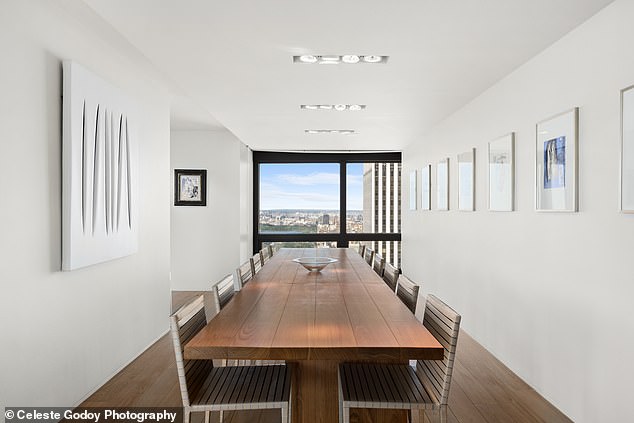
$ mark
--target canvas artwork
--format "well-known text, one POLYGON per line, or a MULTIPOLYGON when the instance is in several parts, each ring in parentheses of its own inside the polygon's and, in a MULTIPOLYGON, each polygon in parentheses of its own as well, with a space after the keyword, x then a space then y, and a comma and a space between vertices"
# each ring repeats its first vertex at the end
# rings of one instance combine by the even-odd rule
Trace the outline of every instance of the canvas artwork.
POLYGON ((565 211, 572 212, 577 211, 577 157, 578 109, 574 108, 545 120, 536 125, 536 210, 541 211, 565 211))
POLYGON ((412 210, 416 210, 417 206, 417 185, 416 183, 417 179, 417 175, 416 171, 411 171, 410 173, 409 190, 409 209, 412 210))
POLYGON ((129 99, 118 89, 77 63, 69 61, 63 63, 63 122, 62 193, 62 270, 71 270, 136 253, 138 246, 138 193, 137 174, 138 168, 135 108, 129 99))
POLYGON ((431 210, 431 165, 429 164, 422 168, 421 173, 421 210, 431 210))
POLYGON ((457 156, 458 162, 458 209, 462 211, 475 211, 475 186, 474 182, 475 176, 475 148, 460 154, 457 156))
POLYGON ((447 158, 438 162, 437 167, 436 177, 437 193, 437 210, 445 211, 449 210, 449 159, 447 158))
POLYGON ((200 175, 180 175, 180 194, 179 199, 182 201, 200 201, 201 197, 201 179, 200 175))

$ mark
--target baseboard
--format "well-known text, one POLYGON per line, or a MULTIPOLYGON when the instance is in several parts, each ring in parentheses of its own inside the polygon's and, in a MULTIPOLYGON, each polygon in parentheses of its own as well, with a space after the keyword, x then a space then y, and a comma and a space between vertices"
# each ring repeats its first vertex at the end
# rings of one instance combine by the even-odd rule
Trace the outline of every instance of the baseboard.
POLYGON ((158 342, 162 337, 169 333, 169 328, 168 328, 144 348, 136 355, 127 362, 121 366, 116 370, 100 384, 90 391, 76 403, 72 407, 77 407, 105 385, 109 381, 123 370, 144 353, 152 346, 158 342))

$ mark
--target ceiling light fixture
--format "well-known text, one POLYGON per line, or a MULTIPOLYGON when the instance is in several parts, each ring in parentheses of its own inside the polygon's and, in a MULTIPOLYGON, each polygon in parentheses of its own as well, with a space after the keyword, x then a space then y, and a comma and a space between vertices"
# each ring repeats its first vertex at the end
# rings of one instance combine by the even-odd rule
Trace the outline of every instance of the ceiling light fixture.
POLYGON ((374 55, 303 55, 299 56, 293 56, 293 63, 316 64, 353 64, 364 63, 369 64, 382 63, 386 63, 389 57, 390 56, 374 55))
POLYGON ((334 134, 349 135, 356 134, 358 133, 354 130, 348 129, 307 129, 303 131, 308 134, 334 134))
POLYGON ((354 104, 334 104, 336 105, 328 104, 302 104, 299 109, 306 110, 326 110, 347 111, 345 110, 354 111, 358 111, 366 109, 366 105, 354 104))

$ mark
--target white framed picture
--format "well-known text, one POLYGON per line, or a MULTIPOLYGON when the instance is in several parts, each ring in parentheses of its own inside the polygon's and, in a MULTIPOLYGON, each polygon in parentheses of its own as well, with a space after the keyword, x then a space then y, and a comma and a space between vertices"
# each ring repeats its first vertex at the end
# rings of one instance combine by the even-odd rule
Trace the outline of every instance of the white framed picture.
POLYGON ((463 211, 475 211, 475 186, 474 182, 475 178, 475 148, 457 155, 458 167, 458 210, 463 211))
POLYGON ((536 211, 545 211, 577 212, 578 207, 577 203, 578 129, 578 108, 574 108, 538 123, 536 127, 536 211))
POLYGON ((494 140, 488 143, 488 164, 489 186, 489 198, 488 203, 490 211, 514 211, 515 173, 514 149, 515 137, 514 133, 510 133, 494 140))
POLYGON ((410 172, 409 191, 409 210, 417 210, 417 172, 414 170, 410 172))
POLYGON ((421 210, 426 211, 431 210, 431 164, 428 164, 421 169, 421 210))
POLYGON ((437 210, 444 211, 449 210, 449 158, 447 158, 442 160, 437 163, 436 174, 437 198, 437 202, 436 206, 437 210))
POLYGON ((621 195, 620 208, 623 213, 634 213, 634 86, 631 86, 621 91, 621 195))

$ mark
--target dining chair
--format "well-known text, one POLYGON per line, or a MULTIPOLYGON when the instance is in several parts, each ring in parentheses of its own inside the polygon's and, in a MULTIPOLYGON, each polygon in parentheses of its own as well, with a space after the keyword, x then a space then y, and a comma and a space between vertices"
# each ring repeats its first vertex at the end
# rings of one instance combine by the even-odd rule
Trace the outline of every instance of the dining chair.
POLYGON ((364 255, 364 259, 368 264, 368 265, 372 266, 373 259, 375 254, 374 250, 366 246, 364 255))
POLYGON ((212 290, 216 292, 219 304, 219 308, 222 309, 233 297, 235 293, 234 276, 233 274, 229 274, 224 277, 220 281, 213 285, 212 290))
POLYGON ((247 283, 250 281, 253 275, 250 260, 241 264, 236 270, 236 274, 238 285, 240 289, 247 283))
POLYGON ((274 252, 273 243, 271 243, 266 246, 268 247, 266 247, 269 253, 269 256, 272 257, 274 256, 274 252))
POLYGON ((404 275, 400 275, 398 279, 396 294, 400 299, 412 312, 412 313, 416 314, 417 300, 418 302, 419 285, 416 284, 404 275))
POLYGON ((249 259, 251 268, 251 272, 254 277, 256 275, 255 274, 261 270, 263 262, 262 262, 260 253, 258 252, 249 259))
POLYGON ((205 412, 205 421, 209 422, 209 412, 220 411, 222 420, 222 412, 230 410, 271 409, 280 408, 283 423, 290 423, 291 370, 286 365, 276 366, 246 366, 214 367, 212 360, 185 360, 183 356, 185 344, 191 340, 206 324, 204 296, 199 295, 175 312, 170 318, 170 327, 173 343, 184 414, 183 421, 189 423, 192 412, 205 412))
POLYGON ((268 248, 262 248, 259 252, 261 264, 264 265, 270 258, 270 252, 268 248))
POLYGON ((396 292, 396 289, 400 271, 389 263, 386 262, 384 266, 383 281, 389 286, 393 292, 396 292))
POLYGON ((376 273, 381 277, 383 277, 385 265, 385 258, 383 258, 380 254, 376 253, 374 257, 373 268, 376 273))
POLYGON ((350 408, 409 409, 411 423, 421 422, 420 409, 440 410, 440 423, 447 423, 447 405, 458 338, 461 316, 435 296, 428 294, 424 316, 423 324, 444 348, 444 356, 442 360, 418 360, 415 368, 405 364, 390 364, 344 363, 339 365, 339 423, 350 423, 350 408))
POLYGON ((365 250, 366 246, 363 244, 359 244, 358 251, 361 256, 364 257, 365 250))

